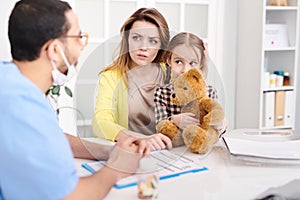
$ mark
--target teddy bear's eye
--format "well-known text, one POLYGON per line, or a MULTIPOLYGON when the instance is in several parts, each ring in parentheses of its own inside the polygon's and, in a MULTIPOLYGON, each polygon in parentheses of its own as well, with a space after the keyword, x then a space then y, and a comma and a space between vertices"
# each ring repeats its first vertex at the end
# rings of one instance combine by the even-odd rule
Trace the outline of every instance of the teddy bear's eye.
POLYGON ((183 90, 188 90, 188 88, 187 87, 183 87, 183 90))

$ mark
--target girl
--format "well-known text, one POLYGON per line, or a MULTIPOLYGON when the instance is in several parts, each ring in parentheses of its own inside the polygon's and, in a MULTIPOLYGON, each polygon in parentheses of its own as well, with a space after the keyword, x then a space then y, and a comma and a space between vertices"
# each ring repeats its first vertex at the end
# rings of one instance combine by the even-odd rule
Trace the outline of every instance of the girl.
MULTIPOLYGON (((203 42, 200 38, 195 35, 191 33, 182 32, 174 36, 170 42, 167 50, 166 57, 166 62, 168 66, 172 69, 172 78, 175 78, 179 75, 187 71, 192 68, 197 68, 201 70, 205 78, 208 72, 207 61, 207 52, 205 46, 203 42)), ((190 125, 199 125, 199 120, 195 118, 194 114, 190 113, 181 113, 181 108, 173 104, 171 100, 171 95, 173 91, 173 87, 172 82, 161 87, 158 87, 156 91, 154 97, 155 109, 156 125, 162 120, 168 119, 178 127, 183 129, 190 125)), ((217 94, 215 89, 208 84, 206 89, 208 96, 213 99, 217 99, 217 94)), ((215 126, 214 127, 220 134, 225 132, 227 125, 227 123, 225 119, 222 123, 215 126)))
POLYGON ((171 142, 169 138, 162 134, 156 134, 153 97, 156 86, 163 84, 165 77, 165 65, 156 64, 163 61, 163 55, 169 41, 169 30, 168 25, 162 14, 153 8, 141 8, 128 18, 121 29, 122 38, 119 55, 114 62, 100 73, 96 103, 93 121, 93 127, 95 136, 115 141, 122 141, 130 136, 139 137, 143 137, 152 150, 171 148, 171 142), (149 138, 144 136, 149 134, 149 138))

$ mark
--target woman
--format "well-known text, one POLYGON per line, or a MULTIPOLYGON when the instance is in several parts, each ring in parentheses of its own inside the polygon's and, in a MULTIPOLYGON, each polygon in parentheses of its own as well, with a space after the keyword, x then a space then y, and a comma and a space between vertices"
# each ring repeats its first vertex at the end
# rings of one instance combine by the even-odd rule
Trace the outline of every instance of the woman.
POLYGON ((156 150, 172 147, 170 139, 160 133, 156 133, 155 126, 154 108, 153 97, 156 86, 164 83, 166 71, 165 65, 159 64, 162 60, 164 52, 168 44, 170 38, 168 25, 162 14, 153 8, 141 8, 131 15, 124 24, 121 29, 122 38, 119 55, 113 63, 101 72, 98 85, 98 93, 93 121, 93 127, 95 136, 115 141, 122 141, 130 136, 139 137, 144 137, 151 149, 156 150))

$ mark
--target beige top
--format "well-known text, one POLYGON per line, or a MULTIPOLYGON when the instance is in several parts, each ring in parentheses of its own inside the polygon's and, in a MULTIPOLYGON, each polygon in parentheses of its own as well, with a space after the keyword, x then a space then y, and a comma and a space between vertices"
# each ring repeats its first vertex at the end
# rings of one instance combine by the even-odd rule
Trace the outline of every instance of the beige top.
POLYGON ((140 67, 136 67, 128 73, 128 83, 129 87, 128 94, 128 112, 129 116, 128 120, 129 130, 149 135, 156 133, 156 127, 154 109, 154 93, 157 87, 163 85, 164 81, 164 72, 159 64, 152 64, 146 66, 140 67))

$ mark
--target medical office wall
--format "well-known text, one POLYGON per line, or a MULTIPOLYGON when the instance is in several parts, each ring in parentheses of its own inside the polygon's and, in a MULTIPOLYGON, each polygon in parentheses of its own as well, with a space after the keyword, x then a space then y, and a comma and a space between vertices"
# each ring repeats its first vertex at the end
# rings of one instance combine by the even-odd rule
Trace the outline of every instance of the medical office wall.
MULTIPOLYGON (((60 106, 72 107, 76 109, 65 110, 59 115, 61 127, 67 132, 78 134, 91 135, 91 121, 93 114, 95 94, 95 88, 97 83, 99 71, 112 62, 112 55, 119 41, 119 30, 124 21, 137 9, 141 7, 155 7, 163 14, 168 22, 172 34, 182 31, 188 31, 194 33, 208 42, 209 54, 215 66, 211 73, 218 73, 223 84, 223 88, 221 101, 224 106, 229 122, 229 128, 233 130, 235 119, 235 88, 236 54, 237 4, 237 0, 229 0, 225 2, 222 0, 111 0, 68 0, 79 17, 82 30, 88 32, 90 36, 89 44, 83 52, 78 62, 79 74, 77 80, 73 80, 68 84, 73 90, 75 94, 73 100, 63 94, 60 100, 60 106), (104 57, 99 57, 99 53, 104 49, 104 44, 109 46, 104 57)), ((5 44, 5 48, 0 48, 0 56, 1 60, 11 60, 10 55, 7 34, 7 22, 9 13, 16 1, 4 1, 1 6, 0 18, 1 22, 0 39, 1 44, 5 44)))

